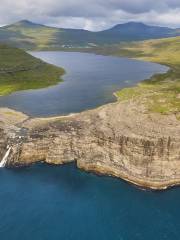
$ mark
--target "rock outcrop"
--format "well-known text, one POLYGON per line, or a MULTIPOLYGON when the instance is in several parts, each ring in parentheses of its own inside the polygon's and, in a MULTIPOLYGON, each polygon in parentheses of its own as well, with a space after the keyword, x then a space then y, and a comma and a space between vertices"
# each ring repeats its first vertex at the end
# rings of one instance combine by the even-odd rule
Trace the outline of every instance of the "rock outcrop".
POLYGON ((5 109, 0 109, 0 134, 1 138, 0 143, 0 157, 2 158, 6 151, 7 145, 12 146, 7 165, 10 167, 27 165, 41 161, 52 164, 64 164, 72 161, 76 161, 78 167, 87 171, 93 171, 100 174, 110 175, 121 178, 137 185, 148 188, 157 189, 164 189, 168 187, 180 184, 180 122, 174 114, 170 115, 164 115, 148 113, 144 107, 136 102, 116 102, 96 109, 65 117, 60 117, 41 119, 33 119, 21 113, 5 109))

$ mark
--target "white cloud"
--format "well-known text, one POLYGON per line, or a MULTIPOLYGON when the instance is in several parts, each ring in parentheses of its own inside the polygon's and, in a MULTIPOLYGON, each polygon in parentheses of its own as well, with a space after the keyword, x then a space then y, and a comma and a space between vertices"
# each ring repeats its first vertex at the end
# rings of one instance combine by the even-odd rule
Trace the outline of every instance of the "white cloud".
POLYGON ((115 24, 130 21, 142 21, 146 23, 160 25, 176 27, 180 26, 180 0, 106 0, 36 0, 1 0, 0 7, 0 25, 4 25, 23 19, 28 19, 32 21, 60 27, 82 28, 92 30, 98 30, 110 27, 115 24))

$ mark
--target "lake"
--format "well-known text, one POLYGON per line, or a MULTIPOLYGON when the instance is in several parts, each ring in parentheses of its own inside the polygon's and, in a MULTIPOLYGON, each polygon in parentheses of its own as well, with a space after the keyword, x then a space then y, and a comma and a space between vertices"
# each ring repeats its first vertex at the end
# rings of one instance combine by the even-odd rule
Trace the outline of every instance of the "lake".
POLYGON ((66 74, 63 76, 64 82, 48 88, 37 90, 20 91, 7 96, 0 97, 0 107, 7 107, 24 112, 32 116, 48 116, 61 115, 79 112, 87 109, 91 109, 104 104, 116 101, 116 99, 113 95, 114 92, 122 88, 134 85, 141 80, 146 79, 157 73, 165 73, 169 68, 158 64, 134 60, 130 59, 84 53, 60 52, 30 52, 34 56, 40 58, 45 61, 65 68, 66 74))

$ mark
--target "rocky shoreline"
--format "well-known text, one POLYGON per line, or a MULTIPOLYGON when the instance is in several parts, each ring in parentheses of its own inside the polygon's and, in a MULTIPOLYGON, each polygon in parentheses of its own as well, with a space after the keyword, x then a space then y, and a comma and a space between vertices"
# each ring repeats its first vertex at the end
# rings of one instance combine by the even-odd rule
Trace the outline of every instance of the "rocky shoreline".
POLYGON ((24 114, 10 109, 0 109, 0 160, 7 153, 7 146, 11 146, 11 150, 7 160, 6 167, 17 167, 24 166, 39 162, 45 162, 51 164, 62 164, 76 161, 78 167, 86 171, 92 171, 101 174, 109 175, 120 178, 139 186, 147 188, 161 190, 176 185, 180 185, 180 122, 174 114, 166 115, 157 114, 148 112, 143 105, 136 101, 124 101, 106 105, 96 109, 72 115, 49 118, 31 118, 24 114))

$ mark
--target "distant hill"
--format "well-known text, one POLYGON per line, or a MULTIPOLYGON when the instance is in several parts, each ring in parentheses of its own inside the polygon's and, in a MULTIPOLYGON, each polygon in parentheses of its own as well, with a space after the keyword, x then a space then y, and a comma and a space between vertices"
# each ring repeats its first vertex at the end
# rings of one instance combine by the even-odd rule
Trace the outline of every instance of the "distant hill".
POLYGON ((151 26, 149 26, 142 23, 130 22, 129 23, 121 24, 119 24, 110 29, 101 32, 101 34, 103 34, 105 38, 106 36, 112 39, 115 41, 120 39, 121 41, 123 40, 127 41, 128 40, 144 40, 158 38, 170 37, 178 35, 177 31, 174 29, 169 28, 165 27, 151 26))
POLYGON ((71 29, 63 29, 50 27, 39 24, 33 23, 26 20, 22 20, 22 21, 0 28, 0 41, 8 43, 14 46, 26 49, 47 49, 51 48, 56 49, 63 47, 71 47, 86 46, 92 37, 93 33, 85 30, 71 29))
POLYGON ((30 21, 26 20, 22 20, 20 21, 15 23, 11 25, 8 25, 4 28, 9 29, 14 28, 18 29, 25 28, 38 28, 36 29, 40 28, 45 27, 43 28, 47 27, 41 24, 35 23, 34 23, 30 21))
POLYGON ((51 49, 72 48, 83 47, 91 47, 97 45, 115 44, 124 41, 146 40, 151 39, 171 37, 178 36, 180 35, 180 30, 163 27, 150 26, 140 23, 131 22, 123 24, 119 24, 109 29, 103 31, 95 32, 79 29, 70 29, 49 27, 44 25, 34 23, 27 20, 23 20, 16 23, 0 28, 0 42, 5 42, 17 47, 25 49, 42 49, 46 50, 51 49))

